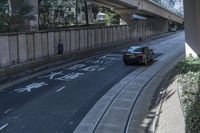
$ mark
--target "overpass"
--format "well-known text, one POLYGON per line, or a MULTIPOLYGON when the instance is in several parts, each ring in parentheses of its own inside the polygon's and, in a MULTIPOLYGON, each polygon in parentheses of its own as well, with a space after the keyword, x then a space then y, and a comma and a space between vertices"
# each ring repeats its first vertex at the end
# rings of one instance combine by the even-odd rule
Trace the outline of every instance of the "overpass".
MULTIPOLYGON (((119 14, 124 20, 127 24, 129 24, 133 23, 133 15, 136 14, 144 16, 150 18, 154 17, 159 18, 157 17, 163 18, 170 21, 176 22, 182 24, 183 22, 183 17, 176 14, 172 12, 167 9, 160 6, 154 2, 149 0, 89 0, 90 2, 94 2, 110 8, 115 12, 119 14)), ((33 21, 28 22, 29 27, 30 25, 30 30, 37 30, 38 28, 38 0, 9 0, 9 3, 11 10, 12 13, 16 13, 14 12, 19 9, 19 7, 25 3, 25 2, 33 7, 33 9, 32 14, 37 18, 33 21)))
POLYGON ((150 0, 91 0, 102 5, 110 8, 117 13, 120 14, 123 19, 128 23, 132 23, 133 21, 133 14, 141 15, 147 17, 159 17, 176 22, 180 24, 184 23, 183 22, 183 16, 178 15, 163 7, 150 0))

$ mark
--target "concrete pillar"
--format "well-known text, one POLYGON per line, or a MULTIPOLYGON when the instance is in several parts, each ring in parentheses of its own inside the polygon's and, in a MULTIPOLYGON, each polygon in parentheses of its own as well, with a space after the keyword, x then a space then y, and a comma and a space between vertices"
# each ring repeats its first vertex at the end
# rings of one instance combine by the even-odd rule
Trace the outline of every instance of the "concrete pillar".
POLYGON ((198 0, 184 0, 184 8, 185 14, 184 12, 185 18, 185 33, 186 37, 185 40, 186 52, 186 56, 192 55, 194 57, 200 56, 200 1, 198 0))
POLYGON ((128 24, 132 24, 133 22, 133 16, 135 12, 135 9, 131 9, 121 8, 123 9, 119 8, 118 9, 114 9, 114 13, 115 12, 121 16, 124 21, 128 24))
POLYGON ((33 31, 37 31, 38 29, 38 15, 39 11, 38 6, 38 0, 8 0, 10 11, 10 15, 17 13, 22 7, 26 6, 26 4, 30 5, 33 8, 30 14, 34 16, 36 18, 33 20, 28 21, 26 20, 22 20, 22 24, 23 23, 27 26, 25 27, 29 29, 27 30, 33 31))

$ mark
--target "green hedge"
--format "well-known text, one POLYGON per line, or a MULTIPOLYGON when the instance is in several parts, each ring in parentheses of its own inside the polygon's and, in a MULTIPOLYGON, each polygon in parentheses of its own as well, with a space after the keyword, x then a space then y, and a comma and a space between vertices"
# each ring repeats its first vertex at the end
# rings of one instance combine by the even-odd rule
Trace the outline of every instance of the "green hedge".
POLYGON ((182 104, 185 116, 187 132, 192 133, 200 133, 200 59, 198 58, 193 58, 192 57, 184 59, 178 63, 179 78, 179 82, 181 86, 181 96, 182 104))

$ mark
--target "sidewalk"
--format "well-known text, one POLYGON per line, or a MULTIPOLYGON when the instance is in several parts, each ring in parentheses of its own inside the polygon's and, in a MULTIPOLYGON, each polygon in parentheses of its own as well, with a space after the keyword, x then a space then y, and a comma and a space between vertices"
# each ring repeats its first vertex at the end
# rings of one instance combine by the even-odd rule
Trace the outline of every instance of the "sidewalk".
POLYGON ((177 80, 176 78, 171 80, 170 84, 163 95, 163 97, 160 103, 160 105, 159 112, 157 112, 159 115, 158 121, 157 122, 156 133, 185 133, 185 125, 184 118, 180 103, 178 94, 177 85, 177 80))

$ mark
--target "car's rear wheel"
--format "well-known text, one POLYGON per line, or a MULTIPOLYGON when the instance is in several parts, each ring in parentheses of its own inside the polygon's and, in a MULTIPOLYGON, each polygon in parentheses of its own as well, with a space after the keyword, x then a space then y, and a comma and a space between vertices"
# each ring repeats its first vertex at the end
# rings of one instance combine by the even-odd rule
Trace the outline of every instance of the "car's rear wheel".
POLYGON ((125 65, 129 65, 130 63, 128 61, 124 61, 124 63, 125 65))
POLYGON ((154 62, 154 56, 153 54, 150 61, 153 62, 154 62))

